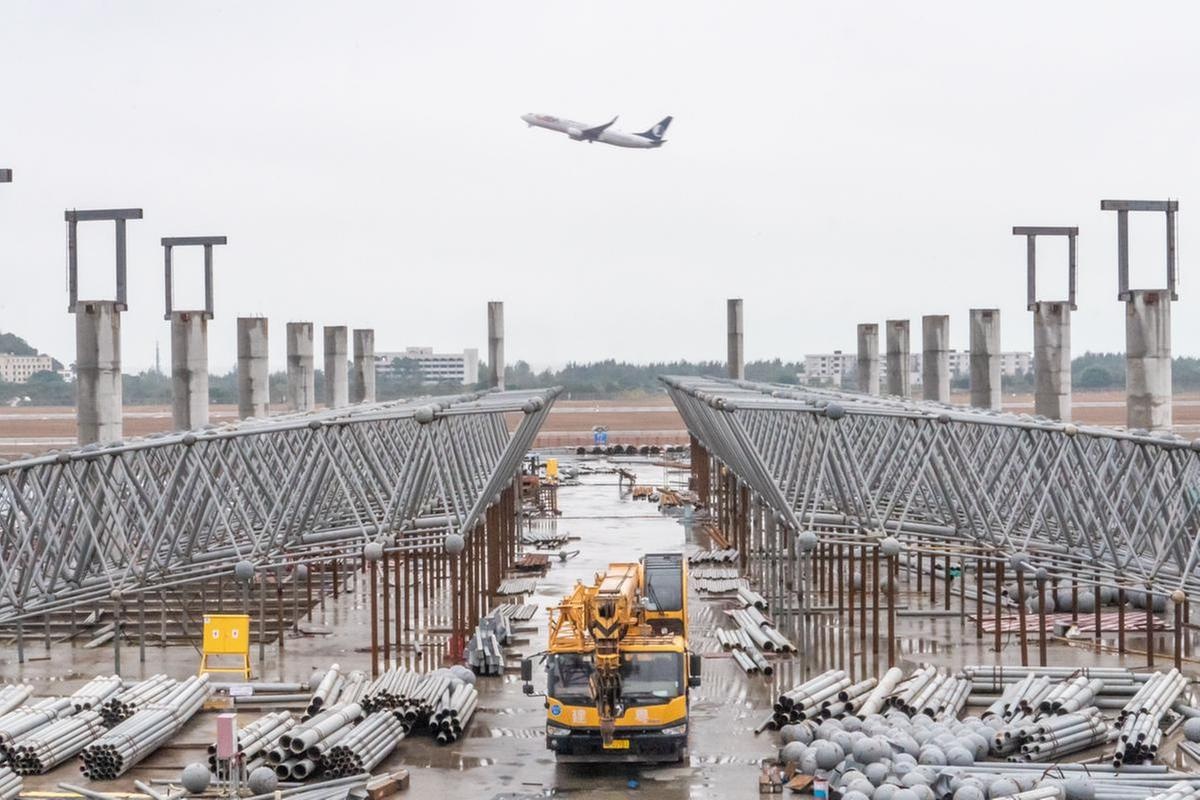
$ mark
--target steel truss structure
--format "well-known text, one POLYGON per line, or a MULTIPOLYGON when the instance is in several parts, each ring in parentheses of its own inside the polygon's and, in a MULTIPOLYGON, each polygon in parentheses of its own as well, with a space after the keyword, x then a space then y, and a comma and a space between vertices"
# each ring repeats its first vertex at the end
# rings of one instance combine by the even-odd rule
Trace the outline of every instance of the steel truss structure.
POLYGON ((695 377, 662 377, 692 436, 774 515, 773 522, 793 532, 816 528, 827 541, 867 544, 889 534, 906 540, 910 547, 951 545, 991 558, 1004 556, 1079 582, 1115 584, 1162 593, 1200 590, 1200 441, 1060 423, 1038 418, 830 390, 695 377))
POLYGON ((0 465, 0 623, 227 574, 238 561, 249 561, 258 569, 360 554, 370 542, 380 542, 387 551, 440 548, 447 535, 458 534, 467 539, 514 479, 559 390, 486 392, 412 401, 388 402, 239 423, 197 432, 170 434, 103 447, 96 446, 0 465), (521 417, 511 434, 506 415, 521 417))

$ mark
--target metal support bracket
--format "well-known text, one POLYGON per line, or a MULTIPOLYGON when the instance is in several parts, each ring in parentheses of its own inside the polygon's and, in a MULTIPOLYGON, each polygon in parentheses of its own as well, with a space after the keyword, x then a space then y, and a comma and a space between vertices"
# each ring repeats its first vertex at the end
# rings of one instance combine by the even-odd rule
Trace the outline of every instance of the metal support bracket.
POLYGON ((1131 295, 1129 284, 1129 256, 1128 211, 1141 211, 1164 212, 1166 216, 1166 231, 1167 291, 1172 300, 1178 300, 1176 289, 1177 269, 1176 246, 1176 224, 1175 215, 1178 210, 1178 201, 1171 200, 1161 201, 1101 200, 1101 210, 1114 210, 1118 212, 1118 300, 1125 301, 1129 300, 1131 295))
POLYGON ((205 308, 203 312, 207 320, 214 317, 213 282, 213 245, 227 245, 227 236, 198 236, 196 237, 165 237, 160 240, 164 248, 165 266, 164 265, 165 307, 164 319, 170 320, 173 312, 173 264, 172 253, 174 247, 187 246, 202 246, 204 251, 205 308))
POLYGON ((12 170, 5 168, 0 170, 0 183, 8 183, 12 182, 12 170))
POLYGON ((1027 310, 1033 310, 1036 303, 1036 236, 1066 236, 1068 240, 1068 305, 1071 310, 1077 310, 1076 299, 1077 275, 1076 244, 1079 227, 1017 226, 1012 229, 1013 235, 1024 235, 1027 240, 1027 310))
POLYGON ((69 313, 75 313, 78 297, 78 276, 77 223, 89 221, 114 221, 116 230, 115 258, 116 262, 116 307, 118 311, 127 310, 126 270, 126 221, 130 219, 143 219, 143 209, 106 209, 104 210, 65 210, 65 219, 68 224, 68 263, 69 313))

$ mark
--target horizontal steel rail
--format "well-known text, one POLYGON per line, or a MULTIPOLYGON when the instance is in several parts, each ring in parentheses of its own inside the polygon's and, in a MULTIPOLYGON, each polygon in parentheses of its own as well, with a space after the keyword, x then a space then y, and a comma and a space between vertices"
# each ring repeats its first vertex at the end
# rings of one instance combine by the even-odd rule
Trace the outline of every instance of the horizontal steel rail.
POLYGON ((196 432, 162 434, 107 446, 90 446, 0 465, 0 623, 227 573, 239 561, 250 561, 258 570, 282 567, 298 561, 359 554, 369 542, 378 542, 388 550, 438 547, 450 533, 467 536, 516 475, 559 390, 488 392, 380 403, 215 426, 196 432), (515 430, 510 433, 507 415, 521 415, 515 430))
POLYGON ((917 546, 954 544, 989 557, 1009 557, 1056 575, 1162 593, 1200 589, 1200 441, 1050 421, 1046 419, 833 390, 692 377, 662 377, 691 434, 774 511, 778 520, 795 531, 817 526, 838 531, 826 534, 848 542, 897 534, 917 546))

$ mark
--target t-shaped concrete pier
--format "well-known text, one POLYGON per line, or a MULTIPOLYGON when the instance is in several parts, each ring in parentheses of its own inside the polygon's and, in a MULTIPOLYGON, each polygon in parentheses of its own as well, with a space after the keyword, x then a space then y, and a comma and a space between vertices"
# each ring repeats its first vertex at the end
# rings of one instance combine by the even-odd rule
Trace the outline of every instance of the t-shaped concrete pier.
POLYGON ((923 400, 950 403, 950 380, 949 315, 927 315, 922 318, 922 368, 923 400))
POLYGON ((313 324, 309 322, 289 322, 286 329, 287 347, 287 400, 288 410, 292 412, 305 412, 313 410, 315 406, 315 378, 314 369, 313 324))
POLYGON ((873 323, 857 325, 857 383, 859 391, 872 395, 878 395, 880 391, 879 336, 878 325, 873 323))
POLYGON ((325 402, 329 408, 341 408, 349 404, 348 378, 349 345, 348 338, 348 328, 344 326, 325 326, 323 330, 324 376, 325 402))
POLYGON ((1130 429, 1169 430, 1172 425, 1172 372, 1170 327, 1172 301, 1177 300, 1176 223, 1177 201, 1101 200, 1101 209, 1118 211, 1118 299, 1126 303, 1126 337, 1127 425, 1130 429), (1130 211, 1164 212, 1166 216, 1166 249, 1167 289, 1135 290, 1129 289, 1129 254, 1128 215, 1130 211))
POLYGON ((237 321, 238 387, 239 417, 243 419, 252 417, 265 418, 269 415, 269 352, 268 319, 261 317, 239 317, 237 321))
POLYGON ((907 398, 911 396, 910 379, 910 320, 886 320, 886 336, 887 390, 888 394, 907 398))
POLYGON ((745 379, 744 360, 744 334, 743 299, 727 299, 727 357, 728 377, 737 380, 745 379))
POLYGON ((1076 247, 1077 227, 1018 226, 1013 228, 1013 234, 1026 236, 1027 251, 1027 308, 1033 312, 1034 334, 1035 414, 1056 420, 1069 421, 1071 417, 1071 362, 1070 323, 1071 311, 1076 309, 1076 247), (1064 301, 1036 301, 1036 236, 1064 236, 1068 238, 1068 299, 1064 301))
POLYGON ((207 323, 213 316, 213 246, 227 244, 225 236, 203 236, 199 237, 168 237, 160 239, 164 252, 165 317, 171 325, 172 360, 173 423, 176 430, 191 430, 207 425, 209 420, 209 386, 207 336, 207 323), (205 308, 201 310, 175 310, 173 300, 173 250, 182 246, 203 246, 205 297, 205 308))
POLYGON ((352 333, 353 343, 353 363, 350 387, 350 403, 374 403, 376 399, 376 383, 374 333, 374 329, 354 329, 352 333))
POLYGON ((107 444, 120 440, 123 434, 120 329, 120 313, 127 309, 126 271, 126 221, 132 219, 142 219, 142 209, 107 209, 103 210, 65 211, 65 219, 68 224, 68 311, 76 315, 76 337, 77 437, 80 445, 95 443, 107 444), (78 299, 78 279, 77 224, 88 221, 113 221, 115 228, 116 300, 82 300, 78 299))
POLYGON ((489 301, 487 308, 488 336, 488 355, 489 387, 503 391, 505 387, 504 340, 504 310, 502 301, 489 301))
POLYGON ((969 348, 970 394, 971 406, 1000 411, 1002 392, 1000 318, 1000 309, 969 309, 969 348))

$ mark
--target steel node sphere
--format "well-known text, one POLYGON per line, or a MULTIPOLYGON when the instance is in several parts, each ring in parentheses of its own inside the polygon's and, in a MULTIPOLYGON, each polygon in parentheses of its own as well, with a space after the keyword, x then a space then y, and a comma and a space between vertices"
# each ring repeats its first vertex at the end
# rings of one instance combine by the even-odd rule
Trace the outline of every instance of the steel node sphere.
POLYGON ((363 554, 366 560, 370 562, 378 562, 383 556, 383 546, 378 542, 371 542, 363 547, 363 554))
POLYGON ((212 776, 207 765, 195 762, 185 766, 181 773, 180 782, 184 789, 191 794, 201 794, 207 790, 211 782, 212 776))
POLYGON ((254 564, 247 560, 241 560, 235 564, 234 569, 235 578, 242 581, 249 581, 254 577, 255 569, 254 564))
POLYGON ((890 557, 898 555, 901 551, 902 547, 901 543, 893 537, 887 537, 881 541, 879 546, 882 555, 890 557))
POLYGON ((462 552, 465 548, 465 539, 461 534, 455 533, 447 535, 444 541, 444 551, 451 555, 456 555, 462 552))
POLYGON ((267 766, 261 766, 256 768, 250 773, 247 784, 251 792, 257 795, 274 793, 278 785, 278 777, 272 768, 267 766))
POLYGON ((830 404, 824 408, 825 416, 832 420, 838 420, 845 416, 845 408, 838 404, 830 404))
POLYGON ((798 533, 796 539, 796 547, 800 553, 808 553, 815 549, 818 543, 818 537, 812 530, 806 530, 798 533))

